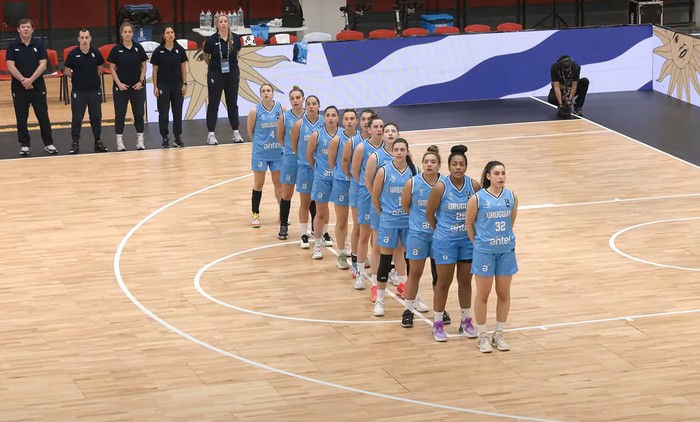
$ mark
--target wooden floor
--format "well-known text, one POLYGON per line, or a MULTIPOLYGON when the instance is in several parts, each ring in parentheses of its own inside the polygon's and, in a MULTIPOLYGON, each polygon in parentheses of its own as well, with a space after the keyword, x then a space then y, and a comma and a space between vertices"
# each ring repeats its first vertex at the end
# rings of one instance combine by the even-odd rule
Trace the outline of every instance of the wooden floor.
MULTIPOLYGON (((403 133, 419 156, 430 143, 438 143, 445 156, 456 141, 469 145, 469 174, 477 177, 487 160, 499 159, 507 165, 509 186, 519 194, 521 209, 516 227, 520 272, 514 279, 508 337, 511 352, 480 355, 473 340, 455 337, 440 345, 431 338, 429 325, 417 319, 414 329, 400 328, 401 304, 388 298, 385 318, 373 318, 368 293, 353 290, 349 273, 338 270, 330 250, 322 261, 311 261, 309 252, 276 240, 276 207, 270 183, 264 189, 261 229, 248 228, 251 180, 248 170, 251 144, 0 161, 0 183, 4 198, 0 212, 0 316, 0 420, 173 421, 431 421, 523 419, 585 421, 691 421, 700 416, 700 241, 700 170, 583 120, 403 133), (684 270, 635 261, 612 251, 609 239, 622 229, 653 222, 621 233, 614 243, 622 252, 651 263, 693 269, 684 270)), ((458 315, 455 289, 447 304, 454 318, 458 315)), ((425 276, 421 295, 430 303, 429 279, 425 276)), ((300 233, 293 223, 292 239, 300 233)))

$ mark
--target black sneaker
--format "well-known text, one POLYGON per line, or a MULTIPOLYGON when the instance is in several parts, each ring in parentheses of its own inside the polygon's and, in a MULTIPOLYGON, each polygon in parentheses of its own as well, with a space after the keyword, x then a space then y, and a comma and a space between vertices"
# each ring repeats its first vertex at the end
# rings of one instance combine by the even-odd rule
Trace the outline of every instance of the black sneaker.
POLYGON ((288 237, 288 226, 283 224, 281 226, 280 224, 280 229, 277 237, 278 237, 279 240, 286 240, 288 237))
POLYGON ((95 152, 108 152, 107 146, 106 148, 101 141, 99 139, 95 141, 95 152))
POLYGON ((310 248, 309 237, 307 234, 302 234, 304 235, 301 235, 300 247, 303 249, 308 249, 310 248))
POLYGON ((414 317, 413 312, 407 309, 403 312, 402 316, 402 320, 401 323, 402 327, 407 328, 411 328, 413 327, 413 323, 414 317))
POLYGON ((443 324, 446 325, 450 325, 451 323, 451 318, 447 311, 445 311, 443 315, 443 324))
POLYGON ((79 152, 79 142, 76 140, 75 139, 72 143, 71 148, 69 152, 69 154, 73 155, 74 154, 78 154, 79 152))
POLYGON ((323 234, 323 246, 328 247, 332 247, 333 245, 333 241, 329 234, 327 232, 323 234))
POLYGON ((161 148, 164 149, 168 149, 170 147, 169 143, 169 139, 166 137, 164 137, 161 144, 161 148))
POLYGON ((584 115, 581 107, 575 107, 573 112, 576 116, 583 117, 584 115))
POLYGON ((178 135, 179 136, 175 136, 174 142, 174 146, 180 148, 185 147, 184 143, 182 141, 180 136, 178 135))

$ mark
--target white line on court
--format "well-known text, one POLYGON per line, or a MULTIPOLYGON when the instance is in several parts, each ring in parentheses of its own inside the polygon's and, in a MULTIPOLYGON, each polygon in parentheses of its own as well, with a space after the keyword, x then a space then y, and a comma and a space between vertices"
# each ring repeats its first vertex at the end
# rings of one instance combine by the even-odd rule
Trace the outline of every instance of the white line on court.
POLYGON ((398 396, 384 394, 333 383, 291 372, 248 359, 219 348, 193 336, 169 323, 155 314, 135 297, 126 285, 121 273, 120 264, 123 251, 131 237, 144 225, 163 211, 177 204, 198 194, 215 188, 225 184, 251 176, 251 174, 247 174, 212 185, 187 194, 157 209, 144 218, 131 228, 121 241, 115 253, 113 266, 115 275, 119 286, 129 300, 143 313, 172 332, 194 343, 220 354, 261 369, 309 382, 341 390, 409 404, 465 413, 517 420, 522 420, 542 422, 553 422, 553 420, 477 410, 416 400, 398 396))
POLYGON ((481 138, 473 140, 467 140, 459 141, 455 140, 451 141, 420 143, 413 143, 409 146, 427 146, 434 145, 455 144, 462 143, 466 144, 482 142, 499 141, 511 141, 535 139, 554 137, 575 136, 602 133, 609 133, 609 131, 603 130, 598 130, 594 131, 567 132, 561 133, 554 133, 538 135, 523 135, 503 137, 485 138, 481 138))
MULTIPOLYGON (((616 134, 626 139, 651 149, 662 154, 666 156, 674 159, 691 166, 697 169, 700 169, 700 166, 689 162, 657 148, 635 139, 627 135, 626 135, 583 117, 575 116, 575 117, 588 122, 592 124, 602 128, 608 131, 616 134)), ((557 108, 557 107, 545 101, 533 96, 529 97, 534 100, 549 106, 553 108, 557 108)))
POLYGON ((611 249, 620 255, 631 260, 641 263, 659 267, 689 271, 700 271, 700 268, 685 267, 662 264, 638 258, 622 251, 617 247, 615 241, 621 235, 631 230, 638 228, 655 224, 671 222, 695 220, 700 219, 700 217, 689 217, 687 218, 678 218, 674 219, 658 220, 639 224, 628 227, 617 232, 610 237, 609 242, 611 249))

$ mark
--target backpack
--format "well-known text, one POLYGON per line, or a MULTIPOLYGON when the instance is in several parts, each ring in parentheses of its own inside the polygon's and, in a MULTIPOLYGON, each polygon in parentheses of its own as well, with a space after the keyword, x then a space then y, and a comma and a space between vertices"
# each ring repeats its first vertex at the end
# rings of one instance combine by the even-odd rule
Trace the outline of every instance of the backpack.
POLYGON ((284 0, 283 4, 282 15, 282 27, 299 27, 303 26, 304 19, 303 16, 303 11, 299 0, 284 0))

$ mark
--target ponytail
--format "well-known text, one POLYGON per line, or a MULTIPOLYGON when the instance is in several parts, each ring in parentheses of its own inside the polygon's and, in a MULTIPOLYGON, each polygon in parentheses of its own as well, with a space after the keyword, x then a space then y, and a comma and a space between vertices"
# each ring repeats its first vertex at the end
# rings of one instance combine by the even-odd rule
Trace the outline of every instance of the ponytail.
POLYGON ((494 167, 499 165, 505 167, 502 162, 496 161, 491 161, 486 164, 486 165, 482 173, 481 180, 482 189, 486 189, 491 185, 491 181, 489 180, 487 176, 493 168, 494 167))

